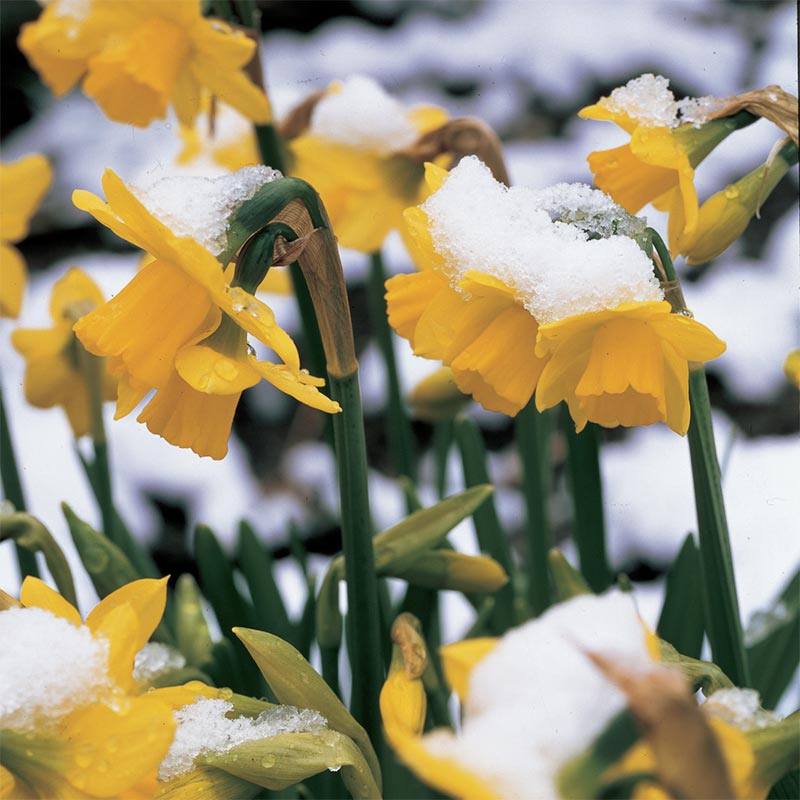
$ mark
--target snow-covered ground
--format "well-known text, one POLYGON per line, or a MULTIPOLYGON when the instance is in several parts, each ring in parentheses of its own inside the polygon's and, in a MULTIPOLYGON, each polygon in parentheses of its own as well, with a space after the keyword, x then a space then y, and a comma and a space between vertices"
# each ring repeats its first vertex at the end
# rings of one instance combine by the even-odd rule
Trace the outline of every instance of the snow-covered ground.
MULTIPOLYGON (((277 30, 265 38, 262 59, 279 114, 310 92, 355 72, 373 76, 406 103, 434 102, 452 114, 483 117, 505 137, 509 169, 513 182, 539 188, 560 181, 592 181, 585 159, 590 151, 622 144, 625 135, 611 125, 577 119, 575 112, 602 92, 645 71, 662 73, 688 93, 726 95, 772 83, 797 93, 796 6, 678 0, 598 2, 594 0, 494 0, 457 19, 445 19, 434 4, 418 3, 391 29, 351 19, 336 19, 308 35, 277 30), (749 43, 757 33, 767 45, 754 56, 749 43)), ((290 520, 308 521, 310 498, 335 513, 334 469, 323 446, 301 444, 282 455, 283 488, 268 493, 250 472, 244 448, 233 438, 228 458, 218 463, 169 446, 129 418, 114 423, 107 411, 117 502, 135 534, 147 540, 156 522, 143 496, 152 489, 187 506, 189 522, 204 521, 230 544, 240 515, 255 520, 264 539, 282 541, 290 520)), ((773 227, 761 261, 746 259, 737 243, 702 280, 686 287, 687 302, 697 317, 728 342, 728 352, 712 367, 730 393, 743 400, 768 402, 784 385, 782 366, 788 350, 800 344, 797 256, 799 250, 796 206, 773 227)), ((733 435, 730 420, 717 416, 720 451, 732 440, 725 485, 743 618, 767 604, 800 562, 800 497, 792 478, 800 473, 800 449, 796 435, 748 440, 733 435)), ((47 102, 32 122, 4 141, 3 161, 42 151, 54 160, 56 181, 35 224, 36 230, 73 227, 86 222, 68 200, 74 187, 100 192, 100 176, 107 166, 129 180, 169 173, 181 148, 174 119, 141 130, 108 122, 88 99, 76 94, 47 102)), ((694 523, 687 443, 664 427, 637 430, 603 452, 610 554, 616 565, 635 555, 669 558, 694 523)), ((58 505, 66 498, 79 516, 98 522, 62 412, 29 408, 22 395, 22 360, 7 344, 12 325, 3 321, 0 363, 4 393, 30 509, 44 520, 75 563, 75 555, 58 505)), ((697 171, 701 199, 764 160, 780 133, 763 120, 727 141, 697 171)), ((94 252, 34 276, 19 325, 46 326, 49 288, 66 267, 79 262, 109 294, 119 290, 134 272, 137 258, 94 252)), ((375 521, 383 528, 403 516, 403 499, 397 485, 376 472, 373 497, 375 521)), ((361 362, 366 409, 380 408, 384 397, 383 368, 377 353, 368 350, 361 362)), ((436 365, 412 357, 406 342, 396 342, 402 380, 408 390, 436 365)), ((9 546, 0 547, 0 586, 13 593, 19 588, 9 546)), ((392 236, 386 247, 387 267, 392 273, 411 269, 398 237, 392 236)), ((448 633, 455 638, 470 622, 464 605, 455 600, 448 614, 448 633)), ((299 324, 291 300, 274 298, 277 320, 291 331, 299 324)), ((365 257, 346 251, 343 259, 350 284, 363 280, 365 257)), ((518 494, 500 486, 505 514, 522 514, 518 494)), ((641 592, 642 609, 651 620, 658 615, 659 596, 641 592)), ((90 584, 81 579, 78 596, 85 609, 95 601, 90 584)), ((456 533, 458 544, 475 549, 470 522, 456 533)), ((663 215, 646 208, 651 223, 665 231, 663 215)), ((297 578, 287 569, 286 590, 297 592, 297 578)), ((256 408, 269 402, 271 394, 262 390, 256 408)))

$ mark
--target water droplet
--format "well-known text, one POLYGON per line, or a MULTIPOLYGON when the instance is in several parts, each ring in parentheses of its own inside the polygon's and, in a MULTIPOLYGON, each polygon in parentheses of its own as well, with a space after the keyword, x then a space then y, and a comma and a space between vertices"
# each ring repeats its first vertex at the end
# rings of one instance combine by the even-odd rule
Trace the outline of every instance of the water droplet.
POLYGON ((87 783, 87 777, 81 774, 75 774, 70 777, 70 781, 77 789, 83 790, 87 783))
POLYGON ((243 303, 239 301, 232 302, 232 309, 234 313, 239 313, 243 311, 245 307, 243 303))
POLYGON ((305 684, 309 684, 309 678, 307 674, 301 673, 300 678, 301 676, 301 681, 305 684))
POLYGON ((239 368, 233 361, 226 359, 219 359, 214 364, 213 369, 215 374, 225 381, 231 381, 235 379, 239 372, 239 368))
POLYGON ((682 316, 688 317, 689 318, 693 318, 694 316, 692 312, 688 309, 681 309, 678 313, 682 316))
POLYGON ((606 164, 607 169, 616 169, 619 165, 619 163, 617 159, 609 159, 606 164))
POLYGON ((203 375, 198 378, 197 383, 198 387, 201 391, 207 389, 210 381, 208 375, 203 375))
POLYGON ((328 771, 334 773, 339 772, 341 769, 341 765, 333 765, 335 766, 330 766, 328 767, 328 771))
POLYGON ((114 753, 118 751, 119 747, 118 740, 114 737, 110 737, 106 742, 106 750, 110 753, 114 753))
POLYGON ((774 92, 769 92, 767 96, 770 101, 775 102, 778 100, 777 94, 774 92))
POLYGON ((219 698, 227 700, 233 697, 233 691, 228 687, 224 687, 219 690, 219 698))
POLYGON ((233 763, 234 762, 238 761, 238 754, 234 753, 235 754, 231 754, 230 759, 233 763))
POLYGON ((269 754, 263 756, 260 762, 261 766, 265 769, 269 769, 275 766, 276 762, 276 756, 269 754))
POLYGON ((246 346, 247 348, 247 354, 252 357, 256 357, 256 352, 254 348, 248 342, 246 346))
POLYGON ((84 753, 78 753, 75 757, 75 764, 82 769, 87 769, 92 762, 92 757, 84 753))
POLYGON ((300 368, 300 373, 303 375, 310 375, 310 373, 308 369, 302 368, 301 370, 300 368))
POLYGON ((725 197, 730 200, 736 199, 739 195, 739 191, 737 187, 730 185, 725 190, 725 197))

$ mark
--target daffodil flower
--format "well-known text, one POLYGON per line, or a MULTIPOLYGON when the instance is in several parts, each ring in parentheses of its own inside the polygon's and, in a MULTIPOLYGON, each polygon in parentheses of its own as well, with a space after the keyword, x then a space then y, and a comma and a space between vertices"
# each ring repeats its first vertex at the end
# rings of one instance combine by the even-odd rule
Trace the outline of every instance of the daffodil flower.
POLYGON ((565 400, 579 432, 590 420, 605 427, 647 425, 661 421, 681 435, 687 432, 690 419, 688 388, 689 363, 707 361, 722 355, 726 345, 703 325, 683 315, 672 313, 669 302, 622 304, 607 311, 595 312, 572 317, 540 327, 536 347, 536 353, 549 359, 541 374, 536 393, 536 404, 540 412, 565 400))
POLYGON ((432 195, 422 206, 405 211, 412 254, 420 272, 391 278, 386 284, 389 321, 398 334, 410 341, 417 355, 440 360, 451 369, 456 386, 490 410, 513 415, 528 403, 535 390, 539 410, 567 401, 578 431, 590 420, 608 427, 664 422, 683 435, 689 426, 688 365, 720 356, 725 345, 705 327, 687 317, 673 313, 652 273, 652 264, 632 238, 607 232, 632 223, 617 216, 625 212, 599 193, 580 187, 563 186, 541 192, 501 187, 476 160, 465 159, 449 174, 430 166, 427 172, 432 195), (556 225, 544 210, 558 207, 556 225), (606 231, 605 236, 593 237, 595 227, 606 231))
POLYGON ((627 211, 634 214, 648 203, 670 214, 668 235, 671 248, 676 248, 680 235, 692 235, 698 227, 698 200, 694 182, 694 169, 736 127, 725 120, 716 120, 704 123, 705 113, 715 108, 719 101, 714 98, 699 98, 676 102, 665 78, 646 74, 613 91, 611 95, 581 110, 579 117, 614 122, 632 137, 628 143, 612 149, 590 153, 588 160, 597 187, 608 194, 627 211))
POLYGON ((76 797, 113 797, 150 783, 172 740, 175 725, 171 707, 155 693, 139 695, 133 672, 135 654, 144 646, 161 618, 166 598, 166 580, 137 580, 108 595, 83 622, 78 611, 56 592, 36 578, 27 577, 22 587, 20 602, 0 612, 0 626, 3 630, 0 724, 3 742, 1 779, 12 796, 76 797))
POLYGON ((345 81, 332 84, 313 108, 307 130, 289 141, 292 160, 291 174, 310 182, 320 194, 340 244, 367 253, 378 251, 389 231, 401 226, 403 209, 424 199, 423 163, 403 153, 424 134, 441 126, 447 121, 447 113, 438 107, 422 106, 406 110, 371 79, 356 75, 345 81))
MULTIPOLYGON (((317 391, 322 382, 300 370, 299 355, 292 339, 278 326, 270 308, 240 287, 231 287, 217 258, 191 235, 177 235, 159 220, 111 170, 104 174, 103 185, 108 203, 86 191, 75 191, 72 201, 120 236, 141 248, 156 259, 146 265, 114 298, 76 323, 75 333, 89 352, 113 358, 111 369, 120 379, 116 417, 127 415, 152 388, 158 391, 139 417, 151 431, 182 447, 190 447, 200 455, 225 456, 232 417, 241 391, 263 378, 298 400, 333 414, 340 406, 317 391), (249 352, 245 335, 249 333, 276 352, 282 364, 260 362, 249 352)), ((214 218, 224 237, 225 219, 214 218)))
MULTIPOLYGON (((50 305, 50 313, 55 325, 49 329, 18 329, 11 334, 12 344, 26 359, 24 386, 26 399, 32 405, 39 408, 48 408, 58 405, 63 407, 76 438, 91 433, 92 401, 88 382, 89 377, 82 368, 82 361, 78 348, 82 347, 76 339, 72 328, 78 318, 104 303, 102 293, 93 281, 78 268, 72 268, 54 285, 50 305)), ((114 400, 117 390, 116 379, 102 366, 102 400, 114 400)))
POLYGON ((0 164, 0 317, 18 317, 27 279, 26 263, 18 250, 12 246, 27 236, 30 221, 52 181, 52 170, 46 157, 34 153, 11 164, 0 164))
POLYGON ((83 92, 94 99, 111 120, 141 126, 165 117, 171 104, 181 124, 192 125, 199 111, 203 97, 211 94, 257 123, 266 123, 272 118, 269 102, 263 91, 251 82, 242 71, 254 55, 257 43, 220 20, 203 18, 200 0, 91 0, 80 2, 57 0, 48 4, 37 21, 23 25, 18 44, 50 89, 61 96, 82 79, 83 92))

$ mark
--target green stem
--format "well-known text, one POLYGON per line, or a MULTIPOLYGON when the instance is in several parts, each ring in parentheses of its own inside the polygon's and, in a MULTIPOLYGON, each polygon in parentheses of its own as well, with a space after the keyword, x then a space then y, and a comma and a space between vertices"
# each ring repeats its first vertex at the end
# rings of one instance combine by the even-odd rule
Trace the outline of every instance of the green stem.
MULTIPOLYGON (((0 386, 0 474, 5 498, 13 505, 16 511, 22 512, 27 510, 14 450, 7 419, 2 391, 0 386)), ((27 576, 39 577, 39 572, 34 553, 20 546, 15 541, 14 546, 20 574, 22 581, 27 576)))
MULTIPOLYGON (((495 593, 494 597, 496 602, 492 616, 492 625, 494 634, 502 634, 516 623, 516 617, 514 597, 514 571, 509 545, 499 520, 493 498, 489 497, 473 514, 474 523, 480 549, 496 560, 503 568, 509 576, 509 582, 495 593)), ((456 440, 461 452, 466 488, 489 483, 485 449, 480 432, 474 422, 470 418, 463 417, 456 420, 455 427, 456 440)))
MULTIPOLYGON (((706 629, 710 643, 714 662, 739 686, 749 686, 751 681, 745 647, 737 596, 728 528, 721 483, 721 476, 713 432, 711 409, 705 372, 701 364, 690 364, 688 384, 691 415, 688 436, 694 488, 700 552, 703 569, 703 589, 706 629)), ((675 313, 689 314, 684 303, 675 269, 667 247, 656 231, 649 229, 668 284, 665 293, 675 313)))
POLYGON ((447 463, 454 436, 454 423, 452 419, 448 419, 437 422, 434 427, 433 436, 433 446, 436 488, 437 495, 440 499, 444 499, 447 485, 447 463))
POLYGON ((601 592, 612 584, 612 574, 607 560, 605 540, 605 526, 601 475, 599 461, 599 446, 597 426, 589 422, 580 434, 576 433, 572 420, 566 414, 564 421, 568 447, 567 464, 573 501, 574 519, 573 535, 578 549, 581 571, 593 591, 601 592))
POLYGON ((527 524, 525 528, 527 593, 532 611, 537 615, 547 609, 551 603, 550 579, 548 565, 548 553, 553 544, 549 514, 549 490, 551 475, 549 452, 549 417, 537 410, 532 399, 517 416, 515 422, 515 437, 523 468, 523 490, 527 513, 527 524))
POLYGON ((712 425, 711 409, 705 373, 703 367, 693 367, 689 374, 689 394, 691 417, 688 435, 695 495, 700 552, 703 568, 704 605, 707 631, 714 660, 737 686, 747 686, 751 684, 738 603, 728 529, 712 425))
POLYGON ((342 406, 342 412, 333 416, 334 435, 340 491, 342 535, 348 598, 347 627, 350 659, 353 677, 351 706, 354 716, 361 722, 373 742, 381 740, 381 723, 378 700, 384 676, 377 587, 368 494, 366 451, 358 372, 354 371, 344 376, 330 375, 331 396, 342 406))
POLYGON ((386 276, 381 252, 377 251, 370 256, 369 307, 373 329, 382 353, 387 373, 388 395, 388 416, 386 427, 390 455, 396 473, 399 477, 406 476, 416 483, 416 465, 413 433, 403 400, 397 369, 392 330, 388 323, 386 303, 384 297, 386 276))

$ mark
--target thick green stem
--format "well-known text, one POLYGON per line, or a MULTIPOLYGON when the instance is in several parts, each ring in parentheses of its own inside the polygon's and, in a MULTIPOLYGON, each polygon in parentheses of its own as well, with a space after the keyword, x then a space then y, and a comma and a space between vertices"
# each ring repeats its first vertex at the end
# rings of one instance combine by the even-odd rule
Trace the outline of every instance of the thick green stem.
POLYGON ((396 474, 416 481, 416 465, 413 433, 403 400, 397 369, 392 330, 388 323, 386 303, 384 297, 386 276, 381 252, 377 251, 370 256, 371 267, 369 286, 369 304, 371 321, 377 341, 382 353, 387 374, 388 398, 388 417, 386 421, 386 428, 390 455, 396 474))
MULTIPOLYGON (((5 498, 13 505, 16 511, 26 511, 26 505, 16 460, 5 410, 2 388, 0 386, 0 474, 5 498)), ((14 543, 21 580, 30 575, 38 578, 39 572, 34 553, 14 543)))
POLYGON ((354 372, 344 376, 331 376, 331 395, 342 407, 342 413, 335 415, 333 421, 340 490, 342 535, 348 598, 347 625, 350 658, 353 677, 351 706, 354 715, 362 724, 373 742, 380 742, 381 726, 378 699, 384 676, 377 587, 368 494, 366 451, 358 373, 354 372))
POLYGON ((737 597, 728 529, 712 425, 711 409, 704 368, 696 367, 689 370, 689 397, 691 409, 691 418, 688 435, 695 495, 700 551, 703 568, 704 605, 707 631, 714 660, 737 686, 750 686, 750 678, 737 597))
POLYGON ((548 565, 548 554, 552 544, 552 539, 549 512, 549 490, 551 475, 549 452, 549 417, 536 409, 532 398, 527 406, 517 415, 515 422, 515 438, 523 469, 523 490, 527 514, 527 524, 525 528, 527 595, 532 611, 537 615, 547 609, 551 603, 550 579, 548 565))
POLYGON ((612 574, 607 560, 605 538, 605 526, 601 475, 599 461, 599 444, 597 427, 592 423, 588 423, 584 430, 578 435, 571 419, 565 415, 564 425, 568 446, 567 464, 573 501, 574 519, 573 534, 578 549, 581 572, 594 592, 602 592, 612 583, 612 574))
MULTIPOLYGON (((714 662, 739 686, 747 686, 751 684, 736 590, 728 528, 721 483, 721 477, 713 431, 711 409, 705 373, 701 364, 689 364, 689 397, 691 416, 688 434, 695 498, 700 552, 703 569, 703 587, 706 631, 709 638, 714 662)), ((656 231, 649 229, 667 282, 665 293, 675 313, 689 314, 680 291, 677 275, 667 247, 656 231)))

